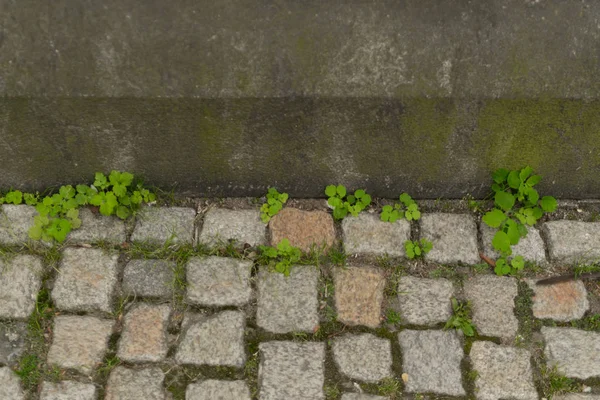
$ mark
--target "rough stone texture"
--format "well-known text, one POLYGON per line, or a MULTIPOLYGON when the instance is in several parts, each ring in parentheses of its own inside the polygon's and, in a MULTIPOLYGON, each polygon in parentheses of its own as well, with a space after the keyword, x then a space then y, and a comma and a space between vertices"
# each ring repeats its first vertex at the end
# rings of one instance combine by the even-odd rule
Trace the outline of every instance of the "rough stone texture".
POLYGON ((145 260, 132 260, 125 265, 122 286, 123 294, 137 297, 168 298, 172 296, 174 288, 174 270, 176 266, 174 262, 159 260, 143 259, 145 260))
POLYGON ((251 297, 250 277, 252 266, 252 262, 232 258, 211 256, 211 257, 190 259, 186 267, 187 288, 186 299, 188 303, 209 306, 225 306, 229 305, 240 306, 247 304, 251 297))
POLYGON ((84 373, 88 374, 102 361, 108 346, 108 340, 112 332, 114 321, 101 319, 87 316, 58 316, 54 318, 53 340, 48 353, 48 363, 57 365, 62 368, 69 368, 76 369, 84 373))
POLYGON ((42 389, 40 395, 40 400, 96 400, 96 387, 92 384, 86 384, 73 381, 62 381, 59 383, 43 382, 42 389))
POLYGON ((382 272, 374 268, 362 267, 350 267, 348 268, 337 268, 334 274, 335 296, 335 302, 338 315, 338 320, 349 325, 363 325, 368 327, 375 328, 381 323, 381 308, 384 295, 383 291, 386 283, 385 278, 382 272))
POLYGON ((258 278, 258 305, 256 317, 257 325, 273 333, 283 333, 300 331, 311 332, 319 325, 318 306, 318 293, 317 288, 319 271, 313 266, 292 266, 291 274, 287 277, 282 274, 270 272, 267 267, 261 267, 258 278))
POLYGON ((451 298, 455 292, 452 284, 449 280, 443 279, 430 279, 407 276, 402 276, 398 285, 398 306, 404 323, 419 325, 434 325, 438 323, 445 322, 452 316, 451 298))
POLYGON ((419 221, 420 227, 420 238, 430 240, 433 244, 433 249, 424 256, 427 261, 449 264, 459 263, 470 264, 476 264, 481 261, 478 253, 477 234, 477 227, 472 216, 467 214, 430 213, 432 214, 423 214, 419 221))
POLYGON ((194 240, 194 223, 196 216, 196 212, 194 209, 185 207, 144 207, 137 217, 134 230, 131 237, 131 242, 143 242, 154 245, 162 245, 168 241, 177 244, 191 244, 194 240))
POLYGON ((512 340, 517 333, 518 325, 518 321, 514 314, 514 299, 518 293, 516 279, 509 277, 503 277, 492 275, 477 275, 464 282, 464 292, 467 299, 471 301, 473 316, 472 320, 476 327, 480 335, 499 337, 508 340, 512 340))
POLYGON ((583 379, 594 377, 600 377, 600 340, 600 333, 596 332, 590 332, 569 328, 558 328, 542 327, 541 331, 546 344, 544 352, 549 363, 558 365, 558 370, 568 377, 583 379))
POLYGON ((25 397, 20 385, 20 381, 18 377, 10 368, 6 367, 0 367, 0 399, 5 400, 24 400, 25 397))
POLYGON ((119 366, 112 370, 107 383, 105 400, 166 400, 167 396, 163 387, 164 374, 160 368, 154 367, 135 370, 119 366))
POLYGON ((341 400, 386 400, 387 398, 385 397, 373 395, 366 394, 352 393, 346 393, 342 395, 341 400))
POLYGON ((475 382, 475 394, 477 399, 486 400, 506 399, 507 398, 523 400, 535 400, 539 398, 533 382, 532 371, 530 361, 530 354, 527 350, 498 345, 488 341, 475 341, 472 346, 470 356, 474 370, 478 372, 475 382))
POLYGON ((569 394, 560 395, 553 397, 553 399, 558 400, 600 400, 600 395, 587 394, 575 393, 567 393, 569 394))
POLYGON ((40 288, 43 269, 41 259, 28 255, 19 255, 9 261, 0 260, 0 318, 13 319, 24 319, 28 318, 34 308, 38 292, 40 288))
POLYGON ((23 352, 25 348, 25 340, 27 336, 27 325, 23 322, 0 322, 0 365, 12 365, 16 363, 23 352))
POLYGON ((249 389, 245 381, 240 380, 236 381, 206 380, 205 381, 188 385, 186 389, 186 400, 250 400, 251 398, 249 389))
POLYGON ((339 368, 340 372, 351 379, 369 382, 376 382, 392 375, 392 360, 391 345, 390 340, 379 338, 371 334, 366 333, 357 335, 348 334, 334 340, 332 347, 334 358, 339 368))
POLYGON ((18 245, 24 243, 31 242, 28 233, 29 229, 33 226, 34 218, 38 214, 33 206, 24 205, 2 204, 0 210, 0 243, 7 245, 18 245))
POLYGON ((309 252, 312 248, 319 249, 323 247, 326 250, 332 246, 336 240, 334 225, 332 216, 328 213, 323 211, 305 211, 289 207, 282 210, 272 218, 269 224, 269 228, 271 237, 271 245, 276 246, 282 239, 287 238, 292 246, 298 247, 305 252, 309 252))
POLYGON ((251 246, 266 245, 266 229, 265 224, 260 220, 260 210, 236 210, 213 208, 207 211, 204 217, 201 234, 200 233, 199 242, 207 245, 214 246, 226 243, 231 240, 235 242, 239 247, 247 243, 251 246))
POLYGON ((123 333, 119 341, 117 356, 122 360, 130 362, 155 362, 162 361, 167 354, 168 349, 167 336, 167 328, 169 317, 171 310, 168 305, 151 305, 141 303, 129 310, 125 316, 123 333))
POLYGON ((463 389, 460 363, 464 355, 462 346, 455 331, 419 331, 405 330, 397 334, 402 351, 402 371, 408 375, 408 381, 404 383, 407 392, 428 392, 460 396, 465 395, 465 390, 463 389))
POLYGON ((542 319, 547 318, 559 321, 568 321, 582 318, 589 307, 589 303, 585 286, 581 280, 563 282, 551 285, 536 285, 534 280, 527 280, 528 285, 534 291, 533 302, 532 306, 534 317, 542 319))
POLYGON ((100 311, 108 313, 112 312, 112 301, 116 288, 118 275, 117 266, 118 255, 107 253, 100 249, 78 248, 67 248, 63 252, 57 279, 51 294, 57 309, 76 312, 81 311, 100 311))
POLYGON ((238 311, 224 311, 209 317, 200 317, 195 321, 191 321, 184 334, 175 356, 176 362, 183 364, 240 367, 244 365, 246 358, 244 342, 245 314, 238 311))
POLYGON ((306 342, 302 343, 279 341, 275 342, 265 342, 258 344, 261 356, 258 381, 260 382, 259 395, 260 400, 296 400, 323 399, 325 347, 324 343, 306 342))
POLYGON ((82 222, 80 228, 71 231, 66 239, 70 243, 91 243, 104 242, 112 244, 120 244, 126 241, 126 230, 124 222, 115 216, 104 216, 100 214, 94 214, 89 208, 81 208, 79 211, 79 216, 82 222))
POLYGON ((600 223, 596 222, 588 222, 561 220, 559 221, 551 221, 544 223, 543 229, 547 236, 550 259, 554 262, 576 263, 597 262, 600 260, 600 223))
MULTIPOLYGON (((528 232, 526 237, 521 239, 517 245, 512 246, 513 255, 521 255, 526 260, 535 263, 539 265, 543 265, 547 263, 544 242, 538 229, 534 227, 528 227, 528 232)), ((491 227, 480 221, 479 226, 482 237, 483 249, 485 255, 493 259, 500 257, 500 254, 493 249, 492 241, 497 231, 497 229, 491 227)))
POLYGON ((410 239, 410 235, 411 229, 410 224, 405 218, 392 223, 381 221, 378 214, 361 213, 356 217, 348 216, 342 222, 342 227, 344 239, 343 244, 346 253, 351 254, 386 255, 397 257, 405 257, 404 242, 410 239))

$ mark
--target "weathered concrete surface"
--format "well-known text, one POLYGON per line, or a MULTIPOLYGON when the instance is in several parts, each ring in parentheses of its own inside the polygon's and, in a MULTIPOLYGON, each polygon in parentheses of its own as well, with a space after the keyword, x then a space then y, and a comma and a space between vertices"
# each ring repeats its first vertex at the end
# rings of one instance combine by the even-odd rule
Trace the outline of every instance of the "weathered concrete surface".
POLYGON ((50 5, 42 0, 4 0, 0 5, 0 158, 12 161, 4 164, 0 187, 38 187, 90 179, 96 170, 125 169, 144 175, 149 183, 201 195, 260 195, 273 183, 293 196, 321 196, 324 185, 338 181, 350 187, 364 187, 376 195, 397 196, 398 186, 417 197, 461 197, 465 193, 482 194, 492 168, 530 165, 545 177, 540 191, 564 197, 598 197, 600 163, 597 130, 600 120, 599 2, 495 0, 475 2, 403 2, 291 1, 245 0, 201 1, 175 0, 166 7, 160 2, 57 0, 50 5))

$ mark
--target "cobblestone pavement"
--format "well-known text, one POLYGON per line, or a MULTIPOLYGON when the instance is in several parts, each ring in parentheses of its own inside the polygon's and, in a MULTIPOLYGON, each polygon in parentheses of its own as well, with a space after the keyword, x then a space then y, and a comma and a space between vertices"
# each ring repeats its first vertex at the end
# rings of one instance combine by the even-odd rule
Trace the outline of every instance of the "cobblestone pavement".
POLYGON ((134 399, 244 400, 344 399, 349 400, 451 398, 502 399, 539 399, 555 394, 557 399, 600 400, 600 287, 597 281, 574 281, 548 286, 536 286, 536 279, 594 263, 600 259, 600 223, 578 203, 565 203, 554 220, 546 220, 533 229, 516 250, 531 262, 522 277, 498 277, 481 261, 480 252, 494 258, 490 230, 481 224, 480 215, 458 206, 426 203, 421 221, 380 222, 377 214, 367 212, 335 223, 321 200, 294 201, 266 226, 259 220, 259 205, 247 198, 224 201, 186 200, 179 206, 144 208, 135 221, 124 222, 83 209, 83 224, 62 247, 28 242, 27 233, 34 210, 27 206, 3 205, 0 217, 0 400, 33 399, 51 400, 134 399), (284 237, 307 253, 287 277, 262 264, 257 246, 275 244, 284 237), (452 298, 470 302, 476 334, 470 338, 455 330, 444 330, 445 323, 452 315, 452 298), (405 260, 404 240, 431 239, 435 248, 421 261, 405 260))

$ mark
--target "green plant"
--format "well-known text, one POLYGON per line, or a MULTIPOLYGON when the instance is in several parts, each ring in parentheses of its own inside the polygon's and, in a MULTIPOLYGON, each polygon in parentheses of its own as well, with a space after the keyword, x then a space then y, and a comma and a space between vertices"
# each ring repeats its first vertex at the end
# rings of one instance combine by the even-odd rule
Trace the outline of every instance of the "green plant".
POLYGON ((279 212, 283 208, 283 204, 287 203, 288 197, 288 193, 280 193, 273 187, 268 189, 266 196, 267 202, 261 206, 261 219, 265 224, 269 222, 271 218, 279 212))
POLYGON ((328 197, 328 203, 333 209, 333 215, 335 220, 341 220, 346 217, 349 212, 352 216, 356 216, 371 203, 371 196, 366 193, 365 190, 360 189, 355 191, 353 195, 347 195, 346 188, 342 185, 330 185, 325 188, 325 193, 328 197))
POLYGON ((493 182, 492 189, 494 193, 494 208, 483 216, 483 222, 489 226, 498 229, 492 241, 493 247, 500 253, 501 257, 496 263, 496 274, 503 275, 513 273, 523 268, 524 264, 520 259, 514 264, 506 260, 512 253, 511 246, 518 244, 521 238, 527 235, 527 226, 533 226, 545 213, 555 211, 557 204, 555 197, 547 196, 541 198, 534 186, 541 181, 541 175, 532 175, 533 170, 530 166, 519 170, 510 171, 505 169, 499 169, 492 174, 493 182))
POLYGON ((388 377, 389 378, 385 378, 379 382, 377 389, 378 394, 393 400, 400 398, 401 394, 401 387, 400 383, 397 379, 388 377))
POLYGON ((445 330, 453 328, 454 329, 460 329, 467 336, 473 336, 475 332, 474 327, 470 318, 471 311, 469 302, 459 302, 454 298, 450 301, 452 302, 453 314, 451 318, 447 321, 444 328, 445 330))
POLYGON ((406 254, 406 256, 410 259, 421 257, 428 253, 433 247, 433 243, 426 239, 422 239, 419 241, 414 241, 408 240, 404 243, 406 254))
POLYGON ((388 309, 386 313, 386 319, 388 324, 397 325, 401 323, 402 319, 401 314, 397 311, 393 309, 388 309))
POLYGON ((559 371, 556 365, 549 367, 542 364, 541 370, 542 378, 542 390, 544 394, 548 399, 552 399, 554 396, 571 392, 577 392, 581 390, 581 385, 572 379, 565 376, 559 371))
POLYGON ((18 367, 15 372, 21 379, 25 388, 31 389, 35 387, 39 383, 41 376, 41 361, 37 354, 26 354, 20 359, 18 367))
POLYGON ((523 257, 519 255, 512 258, 512 259, 508 260, 505 258, 499 258, 496 263, 494 270, 496 274, 501 276, 506 275, 516 275, 520 271, 522 271, 525 265, 525 261, 523 257))
POLYGON ((383 221, 394 222, 399 219, 405 218, 409 221, 420 219, 421 214, 416 203, 408 193, 402 193, 399 197, 400 203, 395 203, 394 206, 386 205, 382 207, 382 211, 379 218, 383 221))
POLYGON ((290 245, 289 240, 284 238, 278 243, 276 248, 269 246, 259 246, 260 254, 262 260, 267 262, 269 266, 274 266, 274 270, 287 276, 290 274, 292 264, 300 261, 302 253, 299 248, 294 247, 290 245))

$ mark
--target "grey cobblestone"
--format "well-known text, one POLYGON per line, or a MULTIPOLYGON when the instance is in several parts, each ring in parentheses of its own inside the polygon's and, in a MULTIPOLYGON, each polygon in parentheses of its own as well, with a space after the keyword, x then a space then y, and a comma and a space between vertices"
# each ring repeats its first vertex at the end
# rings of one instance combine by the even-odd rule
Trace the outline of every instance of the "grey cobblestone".
POLYGON ((462 346, 455 331, 420 331, 404 330, 398 334, 399 341, 402 351, 402 369, 409 377, 405 385, 407 392, 427 392, 460 396, 465 395, 465 390, 463 389, 460 363, 464 355, 462 346))
POLYGON ((245 381, 204 380, 205 381, 188 385, 186 391, 186 400, 250 400, 251 398, 249 389, 245 381))
POLYGON ((600 400, 600 394, 595 394, 597 395, 591 394, 571 393, 567 393, 569 394, 559 395, 552 398, 555 400, 600 400))
POLYGON ((282 342, 265 342, 258 344, 261 356, 259 372, 259 399, 264 400, 307 400, 311 399, 318 400, 324 399, 323 387, 324 383, 324 368, 325 350, 324 343, 315 343, 307 342, 301 343, 280 341, 282 342))
POLYGON ((287 277, 281 274, 268 272, 267 267, 261 267, 258 278, 258 305, 256 318, 258 326, 273 333, 285 333, 298 331, 311 332, 319 325, 317 284, 318 280, 318 272, 315 266, 293 266, 290 275, 287 277))
POLYGON ((480 335, 499 337, 506 340, 512 340, 516 335, 518 328, 518 322, 514 314, 514 299, 518 293, 516 280, 514 278, 491 275, 479 275, 466 280, 464 284, 464 292, 466 297, 471 301, 473 314, 472 320, 476 327, 480 335))
POLYGON ((39 400, 96 400, 96 387, 92 384, 86 384, 73 381, 64 381, 57 383, 47 382, 43 382, 39 400))
POLYGON ((168 241, 177 244, 192 244, 194 240, 194 235, 195 229, 194 224, 196 213, 194 209, 185 207, 144 207, 137 217, 134 230, 131 237, 131 242, 140 242, 155 245, 162 245, 168 241))
POLYGON ((341 400, 386 400, 389 398, 380 396, 366 394, 352 393, 346 393, 342 395, 341 400))
POLYGON ((49 350, 47 359, 49 364, 53 364, 63 368, 67 368, 76 369, 84 373, 89 373, 102 361, 108 346, 108 341, 113 329, 114 321, 101 319, 87 316, 58 316, 54 318, 53 340, 49 350))
POLYGON ((38 214, 33 206, 23 205, 3 204, 5 205, 0 206, 0 243, 7 245, 19 245, 30 241, 28 234, 29 229, 33 226, 34 218, 38 214))
POLYGON ((335 360, 341 373, 352 379, 368 382, 376 382, 392 375, 391 367, 392 363, 391 344, 389 340, 376 337, 374 335, 365 333, 357 335, 348 334, 334 340, 332 348, 335 360))
POLYGON ((169 305, 151 305, 141 303, 131 308, 125 316, 123 333, 120 339, 118 348, 117 355, 121 360, 132 362, 157 362, 163 360, 167 354, 167 328, 169 316, 171 311, 169 305))
POLYGON ((399 310, 404 322, 409 324, 420 325, 434 325, 438 323, 446 322, 452 316, 451 298, 455 292, 452 284, 449 280, 443 279, 433 279, 419 278, 408 276, 403 276, 398 285, 398 290, 399 310))
MULTIPOLYGON (((528 227, 528 232, 526 237, 522 238, 517 245, 512 246, 512 255, 521 255, 526 260, 535 263, 539 265, 543 265, 547 263, 544 242, 538 229, 534 227, 528 227)), ((480 229, 482 236, 482 241, 485 255, 493 259, 500 257, 500 254, 493 249, 492 241, 497 231, 497 229, 491 227, 480 221, 480 229)))
POLYGON ((581 280, 571 281, 550 285, 536 285, 535 280, 527 280, 529 287, 534 291, 533 302, 532 306, 534 317, 542 319, 548 318, 559 321, 569 321, 582 318, 589 307, 589 303, 585 286, 581 280))
POLYGON ((215 246, 221 243, 226 243, 230 240, 236 241, 238 245, 242 245, 247 242, 250 246, 266 245, 266 226, 260 219, 260 210, 233 210, 216 208, 212 208, 205 213, 201 234, 200 233, 199 242, 210 246, 215 246))
POLYGON ((357 218, 352 216, 345 218, 342 222, 342 227, 344 238, 343 242, 345 251, 347 254, 387 255, 395 257, 405 257, 404 242, 410 239, 411 224, 404 219, 392 223, 381 221, 377 214, 360 213, 357 218))
POLYGON ((112 313, 112 302, 117 283, 117 266, 118 254, 109 254, 99 249, 77 248, 68 248, 64 250, 57 278, 52 293, 52 297, 58 309, 75 312, 80 311, 92 312, 97 311, 112 313))
POLYGON ((136 297, 163 298, 169 298, 173 295, 174 285, 174 272, 176 264, 173 262, 162 260, 154 260, 148 259, 140 260, 136 259, 128 262, 124 269, 122 288, 124 294, 136 297))
POLYGON ((589 332, 571 328, 560 328, 542 327, 541 331, 545 341, 545 349, 544 351, 546 358, 551 365, 557 365, 560 372, 569 377, 581 379, 586 379, 594 377, 600 377, 600 333, 596 332, 589 332))
POLYGON ((19 255, 9 261, 4 261, 0 260, 0 318, 15 319, 24 319, 28 318, 34 308, 38 292, 41 286, 43 269, 41 260, 37 257, 26 255, 19 255))
POLYGON ((424 214, 419 221, 420 225, 420 238, 430 240, 433 244, 433 249, 425 255, 425 260, 446 264, 462 263, 467 264, 476 264, 480 262, 480 258, 478 253, 477 236, 477 226, 472 216, 467 214, 430 213, 432 214, 424 214))
POLYGON ((188 303, 209 306, 242 306, 248 303, 251 297, 250 276, 253 262, 231 258, 211 256, 203 258, 191 258, 186 266, 187 276, 187 290, 186 299, 188 303))
POLYGON ((600 223, 596 222, 588 222, 562 220, 558 221, 551 221, 544 223, 543 227, 548 241, 549 256, 553 262, 582 263, 597 262, 600 260, 600 223))
POLYGON ((474 370, 478 372, 475 380, 476 392, 476 398, 483 400, 492 400, 509 398, 523 400, 533 400, 538 399, 537 391, 533 383, 532 371, 530 361, 530 353, 524 349, 519 349, 506 346, 501 346, 490 342, 478 341, 473 343, 470 355, 474 370))
POLYGON ((71 231, 67 238, 68 243, 93 243, 104 242, 112 244, 120 244, 126 241, 126 230, 124 221, 114 216, 104 216, 100 214, 95 215, 89 208, 81 208, 79 211, 79 217, 82 222, 80 228, 71 231))
POLYGON ((163 386, 164 374, 160 368, 155 367, 140 369, 132 369, 119 366, 112 370, 108 380, 105 400, 167 400, 166 394, 163 386))
POLYGON ((12 365, 16 363, 24 350, 25 344, 25 339, 27 335, 27 326, 25 322, 8 322, 4 323, 0 322, 0 365, 12 365))
POLYGON ((245 315, 238 311, 225 311, 209 317, 201 316, 191 317, 189 326, 185 327, 183 338, 175 355, 176 362, 183 364, 242 367, 246 360, 244 341, 245 315))
POLYGON ((0 367, 0 399, 5 400, 24 400, 25 398, 24 394, 21 387, 19 378, 17 376, 10 368, 6 367, 0 367))

